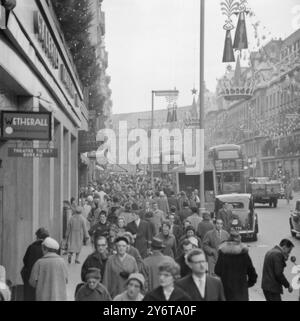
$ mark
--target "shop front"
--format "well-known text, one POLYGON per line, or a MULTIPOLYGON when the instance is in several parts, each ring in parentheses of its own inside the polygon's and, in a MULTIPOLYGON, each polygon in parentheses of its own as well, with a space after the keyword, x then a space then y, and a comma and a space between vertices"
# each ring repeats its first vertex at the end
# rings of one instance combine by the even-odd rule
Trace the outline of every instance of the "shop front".
POLYGON ((75 70, 47 1, 40 1, 19 1, 13 11, 9 12, 5 27, 0 32, 0 107, 1 115, 0 158, 0 265, 4 265, 7 271, 7 276, 14 285, 22 283, 20 275, 23 256, 28 245, 33 242, 35 231, 40 227, 45 227, 58 242, 62 240, 63 214, 63 202, 78 195, 78 130, 87 130, 88 115, 84 102, 82 90, 75 70))

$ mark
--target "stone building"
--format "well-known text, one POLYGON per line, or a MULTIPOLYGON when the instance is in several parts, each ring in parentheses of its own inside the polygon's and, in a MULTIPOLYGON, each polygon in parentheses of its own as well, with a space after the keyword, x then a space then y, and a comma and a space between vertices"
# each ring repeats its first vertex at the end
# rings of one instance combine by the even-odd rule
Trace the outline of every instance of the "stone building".
POLYGON ((27 246, 35 239, 35 231, 42 226, 48 229, 52 237, 60 241, 62 237, 63 227, 63 216, 62 211, 63 201, 78 196, 78 130, 87 130, 88 113, 79 79, 58 24, 47 0, 27 0, 17 2, 15 9, 9 14, 7 24, 4 29, 0 30, 0 111, 29 112, 51 112, 52 123, 50 128, 52 136, 52 142, 32 141, 28 142, 5 139, 1 135, 0 144, 0 264, 6 266, 7 276, 14 284, 21 284, 20 271, 23 264, 22 260, 27 246), (14 147, 43 148, 54 147, 57 151, 56 158, 9 157, 9 149, 14 147))

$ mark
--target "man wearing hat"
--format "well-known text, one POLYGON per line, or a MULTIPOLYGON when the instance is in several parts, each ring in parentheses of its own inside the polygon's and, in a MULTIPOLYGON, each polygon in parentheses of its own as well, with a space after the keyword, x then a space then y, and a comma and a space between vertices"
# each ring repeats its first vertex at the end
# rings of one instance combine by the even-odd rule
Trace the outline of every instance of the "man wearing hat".
POLYGON ((241 235, 236 231, 231 229, 230 237, 228 241, 220 245, 218 257, 215 268, 215 274, 220 277, 223 284, 226 301, 249 301, 248 288, 254 286, 257 280, 257 274, 251 260, 247 246, 241 243, 241 235))
POLYGON ((67 267, 63 258, 58 255, 57 252, 59 249, 59 245, 57 241, 49 237, 48 237, 42 242, 43 257, 38 260, 34 265, 30 276, 29 283, 32 287, 36 289, 36 301, 67 301, 67 284, 68 276, 67 267))
POLYGON ((160 263, 169 258, 169 257, 166 256, 162 254, 162 251, 165 247, 162 240, 156 237, 152 239, 151 247, 151 251, 152 251, 151 255, 145 259, 144 258, 144 263, 147 275, 147 280, 148 282, 147 287, 148 291, 152 291, 155 288, 159 286, 159 272, 158 267, 160 263))
POLYGON ((86 280, 86 283, 80 288, 76 294, 75 299, 75 301, 112 301, 111 297, 108 291, 105 286, 101 284, 101 273, 100 269, 96 268, 89 268, 88 271, 85 276, 86 280))
POLYGON ((24 257, 23 260, 24 265, 21 271, 21 275, 23 280, 24 286, 24 301, 35 301, 35 289, 30 286, 29 281, 30 275, 33 267, 37 260, 43 257, 42 244, 44 240, 48 237, 49 237, 49 232, 44 228, 40 228, 36 231, 35 236, 36 234, 36 239, 27 249, 24 257))
POLYGON ((139 273, 134 273, 129 276, 129 277, 127 281, 127 287, 126 291, 125 291, 119 295, 116 296, 113 301, 142 301, 144 297, 141 293, 143 291, 145 283, 145 279, 143 275, 139 273))
POLYGON ((143 259, 147 256, 151 242, 151 237, 152 237, 149 223, 146 221, 141 219, 140 217, 140 213, 136 212, 133 213, 134 221, 128 224, 125 230, 129 232, 134 236, 135 240, 134 246, 137 248, 143 259))

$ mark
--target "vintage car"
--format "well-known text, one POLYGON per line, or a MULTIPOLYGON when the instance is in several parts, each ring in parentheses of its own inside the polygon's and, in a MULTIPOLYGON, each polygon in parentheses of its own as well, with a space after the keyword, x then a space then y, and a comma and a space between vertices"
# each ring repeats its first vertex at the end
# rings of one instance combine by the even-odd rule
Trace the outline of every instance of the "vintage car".
POLYGON ((300 238, 300 200, 297 200, 296 203, 295 210, 293 211, 291 211, 291 215, 289 220, 290 224, 290 229, 292 237, 299 238, 300 238))
POLYGON ((230 194, 226 195, 220 195, 216 197, 215 206, 215 217, 220 209, 221 209, 226 202, 231 208, 233 215, 233 219, 231 223, 231 228, 233 228, 239 232, 244 242, 249 241, 257 242, 258 226, 258 217, 256 211, 255 213, 253 196, 250 194, 230 194))

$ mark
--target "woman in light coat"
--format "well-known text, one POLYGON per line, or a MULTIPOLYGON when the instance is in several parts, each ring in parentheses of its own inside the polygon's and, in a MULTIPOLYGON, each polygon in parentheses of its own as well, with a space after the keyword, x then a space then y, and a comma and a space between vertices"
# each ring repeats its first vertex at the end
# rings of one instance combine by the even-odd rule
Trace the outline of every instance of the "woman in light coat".
POLYGON ((68 260, 69 264, 71 264, 72 258, 73 253, 76 253, 75 262, 76 264, 80 264, 79 260, 79 255, 81 251, 83 243, 85 243, 89 238, 84 217, 82 215, 83 210, 81 207, 77 207, 75 213, 71 218, 68 224, 66 235, 67 244, 68 250, 68 260))
POLYGON ((127 253, 129 241, 125 236, 117 237, 115 241, 117 254, 112 255, 109 257, 105 267, 105 271, 103 280, 103 284, 108 290, 111 296, 111 297, 115 297, 125 291, 128 278, 133 273, 138 273, 138 267, 135 258, 127 253))

